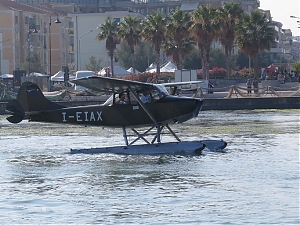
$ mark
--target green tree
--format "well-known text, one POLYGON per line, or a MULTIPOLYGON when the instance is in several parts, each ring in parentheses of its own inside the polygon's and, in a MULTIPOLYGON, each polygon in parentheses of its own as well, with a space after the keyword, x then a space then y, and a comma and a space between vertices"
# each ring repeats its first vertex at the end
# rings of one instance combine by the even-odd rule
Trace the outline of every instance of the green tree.
POLYGON ((29 74, 33 72, 42 73, 46 72, 42 66, 40 55, 36 53, 30 53, 29 56, 26 57, 26 62, 24 66, 23 67, 24 70, 28 70, 29 74))
POLYGON ((238 51, 238 53, 236 55, 232 56, 232 62, 234 66, 235 70, 240 70, 244 68, 247 68, 249 64, 249 57, 247 57, 247 56, 244 52, 240 51, 238 51))
POLYGON ((261 51, 260 53, 259 51, 258 58, 259 65, 258 63, 259 68, 263 68, 267 67, 273 63, 272 60, 272 53, 271 53, 267 51, 261 51))
POLYGON ((219 15, 216 8, 209 5, 205 6, 197 7, 192 13, 192 20, 193 22, 190 28, 192 34, 195 38, 195 41, 201 53, 202 62, 203 76, 204 79, 209 79, 209 65, 211 46, 212 42, 217 39, 220 31, 219 28, 219 15))
POLYGON ((130 15, 126 17, 125 17, 123 22, 120 23, 119 31, 118 34, 121 39, 126 43, 127 43, 130 49, 132 63, 131 66, 133 67, 133 71, 135 74, 135 67, 136 69, 135 63, 135 59, 134 55, 135 51, 135 46, 140 43, 141 39, 140 30, 141 19, 137 17, 133 17, 130 15))
POLYGON ((101 31, 96 37, 99 41, 106 40, 106 48, 108 51, 108 55, 110 58, 111 66, 111 70, 112 78, 114 75, 114 68, 113 64, 114 60, 113 61, 114 55, 114 53, 116 49, 116 45, 119 43, 118 30, 118 24, 110 19, 106 19, 104 24, 100 24, 97 28, 98 29, 102 30, 101 31))
POLYGON ((167 22, 167 18, 164 18, 161 12, 154 12, 153 14, 149 16, 143 21, 141 34, 147 42, 151 43, 153 45, 156 55, 156 61, 155 59, 156 65, 156 69, 157 81, 159 76, 160 78, 160 56, 162 44, 165 40, 165 35, 167 22))
POLYGON ((192 51, 186 56, 185 57, 183 61, 183 68, 194 70, 200 69, 202 68, 202 64, 201 60, 200 51, 196 48, 194 47, 192 51))
POLYGON ((89 63, 85 65, 86 69, 92 71, 96 72, 100 71, 103 67, 101 66, 102 60, 100 57, 97 61, 96 57, 92 56, 89 59, 89 63))
POLYGON ((211 69, 215 67, 220 67, 225 68, 226 66, 226 61, 225 54, 223 50, 219 48, 215 48, 211 50, 210 55, 210 69, 211 69))
POLYGON ((170 15, 170 19, 167 25, 166 30, 167 39, 164 47, 166 56, 173 56, 173 60, 176 65, 178 69, 182 70, 182 64, 184 56, 188 54, 193 49, 194 43, 193 37, 190 36, 189 28, 191 25, 191 18, 189 13, 185 12, 179 8, 175 8, 177 9, 170 15))
POLYGON ((258 10, 253 10, 250 15, 244 13, 242 19, 237 23, 236 39, 238 46, 245 54, 253 59, 254 71, 254 76, 257 78, 259 74, 258 67, 258 53, 263 50, 269 50, 272 42, 274 41, 274 28, 270 27, 270 23, 267 19, 266 14, 262 13, 258 10))
POLYGON ((293 66, 293 70, 297 72, 299 76, 300 74, 300 61, 296 61, 298 62, 295 62, 293 66))
MULTIPOLYGON (((155 54, 152 47, 149 43, 141 42, 140 43, 140 44, 136 46, 135 55, 136 69, 141 72, 145 71, 149 66, 149 63, 151 63, 155 61, 155 54)), ((132 64, 130 50, 129 46, 126 43, 122 42, 119 47, 117 51, 118 61, 121 66, 126 69, 131 67, 131 62, 132 64)))
POLYGON ((232 65, 231 58, 233 46, 234 45, 235 35, 236 24, 239 19, 242 15, 243 14, 243 10, 239 4, 232 2, 231 3, 225 4, 224 4, 222 8, 218 8, 220 9, 220 26, 221 30, 219 39, 224 47, 226 59, 226 74, 227 78, 231 76, 231 71, 232 65))

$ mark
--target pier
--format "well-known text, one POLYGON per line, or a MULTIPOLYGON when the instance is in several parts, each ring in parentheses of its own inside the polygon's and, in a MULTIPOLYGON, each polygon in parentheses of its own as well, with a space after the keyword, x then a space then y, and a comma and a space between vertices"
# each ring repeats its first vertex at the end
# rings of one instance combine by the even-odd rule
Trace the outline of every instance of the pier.
MULTIPOLYGON (((272 87, 268 86, 264 87, 260 86, 258 91, 255 93, 253 89, 252 92, 249 96, 243 83, 220 88, 214 88, 212 92, 208 92, 207 90, 203 90, 198 97, 203 98, 203 104, 202 111, 211 110, 243 110, 266 109, 300 109, 300 84, 296 82, 292 82, 279 86, 281 87, 272 87)), ((66 96, 63 100, 54 102, 64 106, 69 107, 84 105, 99 104, 103 103, 109 96, 66 96)), ((4 115, 7 102, 5 101, 0 102, 0 115, 4 115)))

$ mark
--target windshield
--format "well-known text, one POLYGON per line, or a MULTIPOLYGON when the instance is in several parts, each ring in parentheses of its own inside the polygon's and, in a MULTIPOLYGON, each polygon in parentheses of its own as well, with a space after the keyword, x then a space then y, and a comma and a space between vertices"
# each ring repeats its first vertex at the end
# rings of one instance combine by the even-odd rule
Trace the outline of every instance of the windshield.
POLYGON ((161 98, 165 96, 169 95, 167 90, 165 86, 162 84, 155 84, 154 87, 158 90, 153 89, 152 92, 152 94, 154 94, 158 95, 159 98, 161 98))
MULTIPOLYGON (((167 90, 163 84, 155 84, 154 86, 153 84, 153 89, 150 90, 151 94, 151 97, 153 101, 159 100, 161 98, 165 96, 169 95, 167 90)), ((127 92, 129 93, 129 98, 126 98, 126 102, 132 104, 130 105, 135 105, 139 103, 137 101, 131 92, 127 92)), ((114 95, 112 94, 102 105, 109 106, 113 105, 114 95)), ((137 93, 139 97, 141 97, 141 93, 137 93)), ((117 96, 117 93, 116 94, 117 96)), ((117 100, 117 97, 116 98, 117 100)))
POLYGON ((104 104, 103 102, 103 105, 110 106, 113 104, 113 95, 111 95, 105 102, 104 104))

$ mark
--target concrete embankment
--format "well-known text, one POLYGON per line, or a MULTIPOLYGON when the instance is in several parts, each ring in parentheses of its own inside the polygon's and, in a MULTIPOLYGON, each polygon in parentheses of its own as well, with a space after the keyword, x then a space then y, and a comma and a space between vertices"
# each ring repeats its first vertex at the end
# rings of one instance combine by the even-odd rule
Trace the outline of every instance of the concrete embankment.
MULTIPOLYGON (((242 110, 246 109, 250 110, 257 109, 300 109, 300 97, 265 97, 263 98, 205 98, 203 106, 201 111, 212 110, 242 110)), ((72 107, 82 105, 90 105, 99 104, 99 101, 67 101, 63 102, 56 102, 67 107, 72 107)), ((0 114, 5 114, 5 109, 7 102, 0 102, 0 114)))
POLYGON ((204 103, 202 109, 202 111, 209 110, 242 110, 246 109, 250 110, 257 109, 300 109, 300 97, 272 97, 268 98, 267 97, 263 98, 230 98, 214 99, 212 98, 208 99, 204 99, 204 103))

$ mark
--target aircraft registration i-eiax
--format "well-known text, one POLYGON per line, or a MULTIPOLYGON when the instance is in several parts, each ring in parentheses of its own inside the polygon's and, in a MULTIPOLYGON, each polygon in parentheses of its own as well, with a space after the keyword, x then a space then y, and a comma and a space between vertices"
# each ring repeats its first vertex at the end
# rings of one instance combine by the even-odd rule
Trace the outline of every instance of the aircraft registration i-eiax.
POLYGON ((185 97, 175 96, 174 94, 178 86, 183 85, 200 83, 200 81, 172 83, 158 84, 146 83, 103 77, 93 76, 74 80, 72 82, 83 87, 97 91, 112 94, 105 103, 96 105, 91 105, 72 107, 66 107, 48 100, 37 85, 30 82, 26 82, 21 85, 16 100, 12 100, 7 104, 6 111, 11 115, 6 119, 12 123, 18 123, 25 119, 34 122, 44 122, 107 127, 122 128, 125 145, 98 148, 84 149, 71 149, 71 153, 107 153, 130 154, 174 154, 178 153, 182 154, 189 153, 200 154, 204 148, 222 149, 226 147, 227 143, 221 140, 193 141, 181 141, 169 125, 176 123, 181 123, 191 119, 197 116, 203 104, 203 100, 198 98, 185 97), (176 141, 172 142, 162 143, 161 138, 163 134, 163 130, 165 130, 174 137, 176 141), (136 137, 133 141, 129 142, 126 128, 130 128, 136 137), (143 140, 146 143, 141 145, 134 144, 139 140, 143 140), (170 95, 165 87, 170 87, 174 92, 170 95), (140 127, 148 128, 141 132, 136 129, 140 127), (152 140, 145 139, 148 136, 152 136, 152 140))

